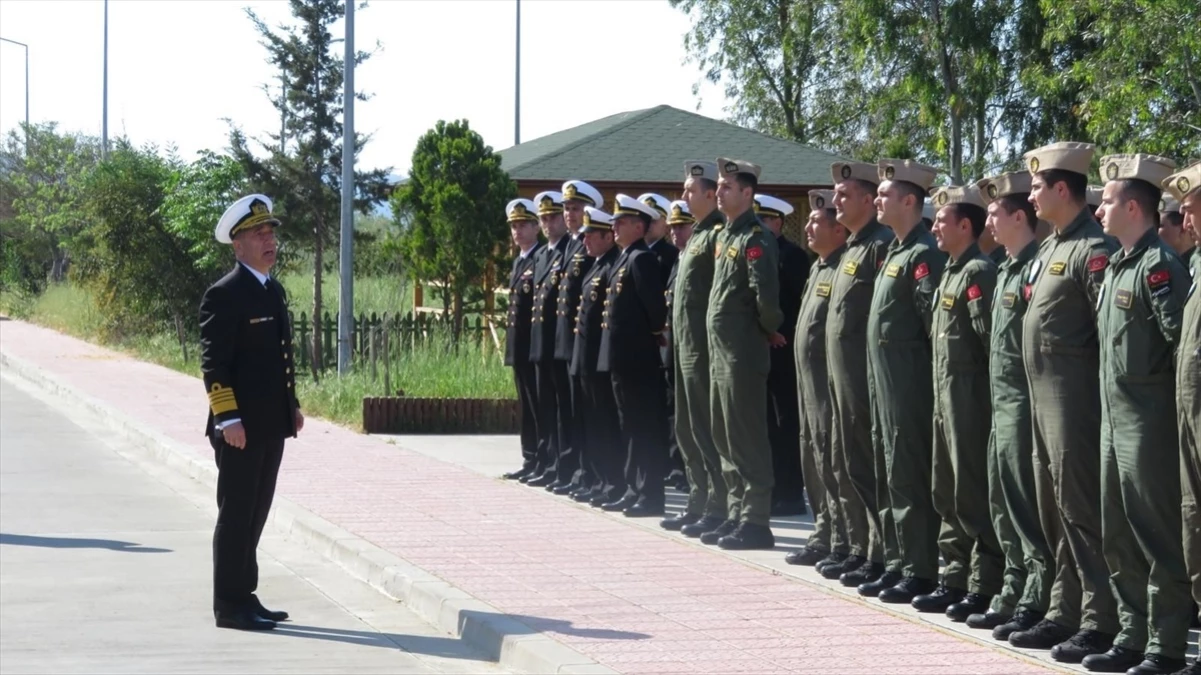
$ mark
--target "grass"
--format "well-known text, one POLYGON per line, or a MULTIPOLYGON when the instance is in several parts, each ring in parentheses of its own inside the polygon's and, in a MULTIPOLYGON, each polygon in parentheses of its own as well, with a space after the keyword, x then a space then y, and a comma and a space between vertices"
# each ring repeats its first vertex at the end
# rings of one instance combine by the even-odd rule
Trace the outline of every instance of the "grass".
MULTIPOLYGON (((410 282, 402 278, 374 276, 354 279, 354 311, 355 315, 375 313, 404 314, 412 309, 412 287, 410 282)), ((311 313, 313 298, 313 283, 311 273, 284 273, 279 276, 279 282, 285 288, 292 311, 298 316, 301 312, 311 313)), ((331 316, 336 316, 339 304, 340 280, 335 273, 323 276, 322 291, 324 306, 331 316)))
MULTIPOLYGON (((515 394, 509 369, 503 366, 502 356, 494 350, 483 352, 474 345, 463 345, 456 354, 446 336, 435 333, 427 340, 392 357, 389 377, 391 389, 415 397, 484 398, 513 398, 515 394)), ((0 309, 9 314, 192 376, 199 376, 199 346, 190 344, 186 360, 174 333, 118 338, 106 337, 105 320, 90 292, 86 289, 66 284, 53 286, 36 298, 0 295, 0 309)), ((379 363, 373 379, 369 364, 361 364, 353 372, 340 378, 330 371, 318 382, 307 375, 297 378, 297 392, 305 412, 357 430, 362 430, 362 398, 386 395, 383 364, 379 363)), ((368 279, 362 284, 356 283, 356 295, 363 287, 372 303, 388 297, 385 281, 368 279)), ((393 279, 392 287, 398 289, 405 287, 393 279)), ((396 290, 394 297, 403 296, 404 290, 396 290)))

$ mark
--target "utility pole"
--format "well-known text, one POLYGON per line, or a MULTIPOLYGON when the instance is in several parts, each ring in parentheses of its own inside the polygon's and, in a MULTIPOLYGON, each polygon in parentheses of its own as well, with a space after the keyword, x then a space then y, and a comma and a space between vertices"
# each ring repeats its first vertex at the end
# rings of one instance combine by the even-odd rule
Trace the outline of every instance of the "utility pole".
POLYGON ((340 376, 348 373, 350 368, 353 329, 353 202, 355 193, 354 172, 354 106, 355 98, 354 75, 355 60, 354 37, 354 0, 345 0, 345 23, 343 152, 342 163, 340 265, 340 297, 338 327, 338 354, 337 369, 340 376))
POLYGON ((26 152, 29 153, 29 142, 30 132, 29 127, 30 123, 29 108, 29 49, 27 44, 6 38, 0 37, 0 41, 8 42, 20 46, 24 48, 25 66, 25 114, 26 152))
POLYGON ((108 0, 104 0, 104 27, 103 50, 103 76, 102 147, 103 155, 107 157, 109 147, 108 140, 108 5, 108 0))
POLYGON ((520 62, 521 48, 521 4, 520 0, 516 0, 516 27, 515 72, 515 136, 514 145, 520 144, 520 107, 521 91, 520 80, 521 66, 520 62))

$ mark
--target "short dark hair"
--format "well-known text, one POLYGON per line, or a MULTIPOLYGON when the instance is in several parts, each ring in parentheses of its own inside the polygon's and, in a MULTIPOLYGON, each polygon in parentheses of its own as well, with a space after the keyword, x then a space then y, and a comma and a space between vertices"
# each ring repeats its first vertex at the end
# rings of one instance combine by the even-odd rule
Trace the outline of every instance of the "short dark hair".
POLYGON ((752 173, 740 172, 732 174, 733 180, 738 184, 741 189, 751 189, 753 194, 756 190, 758 180, 752 173))
POLYGON ((1121 204, 1132 200, 1137 203, 1141 211, 1152 220, 1155 225, 1159 225, 1159 203, 1162 197, 1162 190, 1148 182, 1140 179, 1127 179, 1118 181, 1117 198, 1121 204))
POLYGON ((1028 227, 1034 232, 1037 228, 1037 216, 1034 206, 1029 200, 1029 193, 1016 193, 1003 196, 998 201, 1007 214, 1012 215, 1018 211, 1022 211, 1026 216, 1028 227))
POLYGON ((916 209, 921 212, 927 192, 927 191, 916 184, 908 181, 900 180, 896 180, 891 183, 898 188, 902 199, 906 196, 913 196, 915 200, 916 209))
POLYGON ((950 205, 957 224, 960 219, 969 219, 974 238, 979 238, 984 230, 987 213, 983 208, 975 204, 963 203, 958 203, 950 205))
POLYGON ((1071 196, 1076 201, 1084 203, 1087 199, 1087 176, 1075 172, 1056 169, 1050 169, 1034 174, 1041 178, 1047 187, 1052 187, 1056 184, 1061 182, 1065 183, 1071 196))
POLYGON ((717 183, 715 180, 701 176, 699 177, 694 177, 697 183, 706 191, 717 191, 717 183))
POLYGON ((1179 228, 1183 228, 1183 214, 1178 211, 1173 211, 1171 212, 1164 212, 1160 214, 1161 225, 1166 225, 1179 228))
POLYGON ((857 184, 861 190, 870 195, 874 198, 878 190, 878 183, 873 183, 867 180, 856 178, 848 178, 845 182, 857 184))

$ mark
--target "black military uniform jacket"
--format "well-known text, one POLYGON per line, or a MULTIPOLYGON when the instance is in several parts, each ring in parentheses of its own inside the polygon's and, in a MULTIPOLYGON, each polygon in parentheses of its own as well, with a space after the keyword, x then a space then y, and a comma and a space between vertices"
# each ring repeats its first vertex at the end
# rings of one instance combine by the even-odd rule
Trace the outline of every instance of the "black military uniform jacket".
MULTIPOLYGON (((780 281, 779 302, 783 317, 783 322, 779 330, 785 336, 794 336, 802 299, 812 263, 806 251, 782 235, 777 238, 779 253, 779 277, 780 281)), ((772 350, 784 352, 789 350, 772 350)))
POLYGON ((649 245, 648 249, 655 255, 659 262, 662 274, 663 282, 666 287, 667 280, 676 264, 680 254, 679 250, 668 240, 668 237, 664 237, 649 245))
POLYGON ((587 255, 583 242, 583 234, 576 237, 568 236, 569 241, 566 251, 566 258, 564 276, 560 281, 559 287, 555 334, 554 359, 573 362, 577 311, 579 307, 584 280, 593 267, 594 259, 587 255))
POLYGON ((597 369, 601 372, 657 372, 661 367, 658 338, 664 331, 666 320, 666 307, 664 293, 664 282, 658 260, 641 239, 625 249, 611 268, 607 280, 606 308, 603 313, 602 336, 597 369))
POLYGON ((548 245, 539 251, 539 255, 535 264, 534 279, 535 292, 531 317, 532 325, 529 356, 530 361, 537 363, 550 362, 554 356, 556 325, 556 310, 560 282, 563 276, 570 237, 565 235, 554 246, 548 245))
POLYGON ((670 373, 673 369, 673 349, 670 320, 673 315, 674 287, 679 267, 678 256, 672 266, 664 290, 666 312, 665 333, 667 337, 667 344, 660 347, 661 360, 664 368, 670 373))
POLYGON ((201 350, 201 370, 210 405, 205 434, 214 440, 220 437, 214 425, 239 418, 245 430, 248 447, 296 436, 295 414, 299 406, 295 393, 295 370, 291 329, 283 288, 272 278, 264 286, 247 267, 240 263, 206 291, 200 304, 201 350))
POLYGON ((525 364, 529 362, 531 334, 531 319, 534 290, 535 263, 541 246, 539 242, 524 258, 518 256, 514 261, 509 284, 508 307, 506 338, 505 365, 510 366, 525 364))
POLYGON ((577 308, 573 357, 569 370, 572 375, 593 374, 597 371, 598 356, 600 352, 604 311, 607 305, 608 278, 613 264, 620 255, 619 249, 615 246, 591 264, 591 268, 581 282, 582 290, 580 301, 577 308))

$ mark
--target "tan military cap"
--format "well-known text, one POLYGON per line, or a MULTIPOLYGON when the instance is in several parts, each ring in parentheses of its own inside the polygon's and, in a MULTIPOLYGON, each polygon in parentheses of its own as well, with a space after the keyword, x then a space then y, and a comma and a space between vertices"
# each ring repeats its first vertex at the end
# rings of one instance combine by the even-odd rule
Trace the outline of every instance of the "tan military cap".
POLYGON ((878 180, 903 181, 916 185, 923 190, 928 191, 937 175, 938 169, 910 160, 888 159, 880 159, 877 166, 878 180))
POLYGON ((1164 195, 1161 199, 1159 206, 1159 211, 1162 213, 1179 213, 1181 208, 1180 203, 1177 199, 1167 195, 1164 195))
POLYGON ((1048 170, 1055 169, 1087 175, 1096 147, 1092 144, 1076 142, 1058 142, 1027 152, 1023 157, 1029 172, 1033 174, 1048 170))
POLYGON ((876 164, 857 162, 836 162, 831 165, 832 177, 835 184, 845 180, 853 179, 865 181, 877 186, 880 180, 878 176, 878 168, 876 164))
POLYGON ((1201 187, 1201 162, 1197 162, 1183 170, 1167 177, 1162 183, 1162 187, 1170 193, 1177 200, 1182 201, 1191 192, 1201 187))
POLYGON ((1137 154, 1119 154, 1102 157, 1100 167, 1101 176, 1107 181, 1136 179, 1144 181, 1159 189, 1164 181, 1173 171, 1176 167, 1176 163, 1168 158, 1147 154, 1139 153, 1137 154))
POLYGON ((715 160, 719 171, 722 175, 749 174, 758 179, 761 172, 761 167, 755 164, 742 160, 719 157, 715 160))
POLYGON ((938 208, 953 204, 970 204, 986 209, 988 201, 976 185, 967 185, 965 186, 947 186, 936 189, 931 200, 934 206, 938 208))
POLYGON ((834 190, 812 190, 808 193, 811 210, 828 209, 834 208, 834 190))
POLYGON ((1091 185, 1087 187, 1086 200, 1086 204, 1095 208, 1099 207, 1102 201, 1103 187, 1091 185))
POLYGON ((1002 174, 977 181, 976 186, 985 199, 990 202, 1014 194, 1029 194, 1032 190, 1032 175, 1028 172, 1023 171, 1002 174))
POLYGON ((716 182, 718 178, 717 166, 714 162, 707 160, 691 160, 685 162, 685 180, 692 177, 709 179, 716 182))

